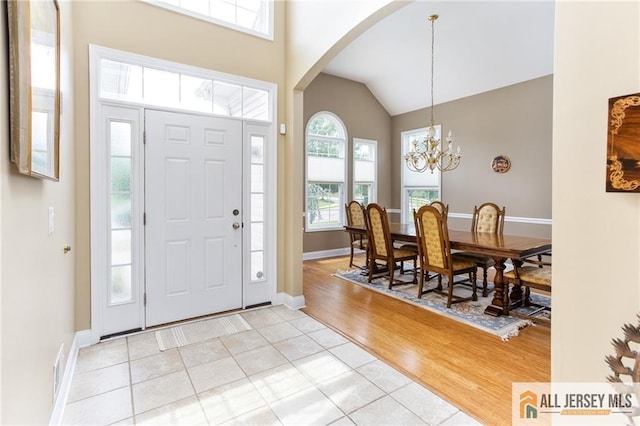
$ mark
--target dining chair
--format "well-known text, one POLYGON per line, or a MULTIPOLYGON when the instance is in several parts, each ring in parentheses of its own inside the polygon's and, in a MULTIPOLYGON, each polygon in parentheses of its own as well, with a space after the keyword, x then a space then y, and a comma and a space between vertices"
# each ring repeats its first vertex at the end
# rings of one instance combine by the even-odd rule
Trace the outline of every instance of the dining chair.
MULTIPOLYGON (((435 208, 440 212, 446 222, 448 216, 448 212, 449 206, 440 201, 436 200, 429 203, 429 205, 435 208)), ((409 243, 400 247, 405 248, 411 250, 418 251, 417 243, 409 243)), ((436 274, 426 276, 428 281, 432 279, 438 275, 436 274)))
POLYGON ((433 201, 429 204, 437 209, 445 219, 448 217, 448 212, 449 206, 440 201, 435 200, 437 201, 433 201))
POLYGON ((550 307, 543 305, 537 304, 531 300, 531 294, 530 289, 532 288, 551 293, 552 287, 552 265, 550 260, 544 260, 544 258, 551 256, 547 253, 538 256, 537 259, 527 258, 521 260, 513 259, 514 269, 507 271, 503 275, 506 286, 514 285, 511 295, 511 302, 520 300, 524 306, 532 306, 538 308, 526 315, 534 321, 549 325, 551 321, 544 317, 536 317, 535 315, 543 311, 550 311, 550 307), (523 295, 521 287, 526 288, 523 295))
POLYGON ((345 207, 348 227, 361 228, 365 232, 359 232, 347 230, 350 238, 350 259, 349 266, 351 267, 355 266, 363 270, 368 264, 369 257, 368 242, 366 238, 366 229, 364 207, 357 201, 353 200, 346 204, 345 207), (355 249, 364 250, 366 254, 366 261, 365 266, 354 265, 353 261, 355 249))
MULTIPOLYGON (((505 212, 505 207, 500 208, 494 203, 488 202, 474 207, 472 218, 471 231, 481 233, 490 233, 498 235, 503 235, 505 212)), ((489 268, 495 265, 493 257, 477 253, 469 252, 459 252, 458 254, 476 262, 477 266, 483 269, 482 297, 487 297, 489 293, 487 277, 489 268)))
POLYGON ((368 281, 371 282, 374 274, 377 269, 376 260, 380 260, 385 261, 389 274, 389 290, 393 285, 402 284, 407 284, 407 282, 394 279, 395 262, 402 262, 412 260, 414 265, 413 270, 413 283, 417 282, 416 276, 417 256, 417 252, 394 247, 393 242, 389 228, 389 224, 386 209, 375 203, 369 203, 365 210, 365 219, 367 223, 368 238, 369 244, 369 274, 368 281))
POLYGON ((447 222, 443 215, 434 206, 424 205, 414 215, 416 235, 418 244, 420 264, 420 276, 418 282, 418 298, 430 291, 436 291, 442 294, 442 275, 448 276, 447 309, 454 303, 472 300, 477 301, 476 275, 477 271, 476 262, 452 252, 449 237, 447 222), (455 276, 469 274, 472 288, 472 295, 467 297, 453 294, 454 285, 463 284, 466 280, 454 280, 455 276), (429 271, 436 273, 438 278, 438 285, 433 289, 423 291, 425 278, 429 271))

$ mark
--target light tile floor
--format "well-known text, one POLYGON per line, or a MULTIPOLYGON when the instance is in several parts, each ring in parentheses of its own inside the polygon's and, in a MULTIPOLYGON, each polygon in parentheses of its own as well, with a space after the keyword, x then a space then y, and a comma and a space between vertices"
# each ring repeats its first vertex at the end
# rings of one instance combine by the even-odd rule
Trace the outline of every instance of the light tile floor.
POLYGON ((299 311, 293 311, 282 305, 242 312, 244 319, 252 326, 251 330, 160 352, 153 330, 104 342, 80 350, 63 420, 64 425, 152 424, 215 425, 219 424, 240 425, 465 425, 478 424, 475 420, 324 325, 299 311))

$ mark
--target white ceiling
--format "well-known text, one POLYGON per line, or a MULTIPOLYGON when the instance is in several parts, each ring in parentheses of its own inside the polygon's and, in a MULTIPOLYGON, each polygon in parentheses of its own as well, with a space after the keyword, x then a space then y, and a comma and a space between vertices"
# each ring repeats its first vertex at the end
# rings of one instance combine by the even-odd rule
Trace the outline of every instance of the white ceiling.
POLYGON ((330 62, 322 72, 364 83, 392 116, 430 106, 431 25, 427 18, 430 14, 439 14, 439 18, 435 23, 434 103, 438 104, 551 74, 553 70, 554 3, 550 1, 444 1, 432 2, 417 0, 377 23, 349 45, 330 62))

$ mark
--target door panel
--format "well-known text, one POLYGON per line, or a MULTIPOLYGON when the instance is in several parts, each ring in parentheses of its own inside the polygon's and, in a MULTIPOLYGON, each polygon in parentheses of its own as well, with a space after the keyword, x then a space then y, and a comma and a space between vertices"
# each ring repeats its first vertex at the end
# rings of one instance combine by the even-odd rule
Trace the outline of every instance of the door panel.
POLYGON ((150 326, 242 307, 242 226, 234 227, 234 222, 241 222, 241 216, 233 216, 233 209, 242 210, 242 123, 234 120, 158 111, 147 110, 145 114, 146 152, 145 180, 146 184, 145 201, 146 225, 145 229, 146 255, 146 325, 150 326))

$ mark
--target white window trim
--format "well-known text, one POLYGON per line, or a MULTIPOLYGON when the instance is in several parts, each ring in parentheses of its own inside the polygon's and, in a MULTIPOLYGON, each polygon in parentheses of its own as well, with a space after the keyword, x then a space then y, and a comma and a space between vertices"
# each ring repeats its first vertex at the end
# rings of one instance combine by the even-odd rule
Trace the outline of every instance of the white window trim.
MULTIPOLYGON (((90 44, 89 49, 90 79, 90 165, 91 245, 91 343, 97 343, 102 335, 103 324, 101 303, 104 299, 107 265, 104 259, 109 259, 108 247, 104 242, 107 238, 105 225, 110 219, 110 212, 107 211, 104 190, 107 186, 107 161, 100 147, 96 146, 101 139, 101 119, 100 112, 102 104, 134 109, 152 108, 185 113, 184 109, 175 109, 126 101, 100 98, 100 85, 99 76, 101 59, 106 59, 177 72, 188 73, 206 78, 212 78, 231 83, 249 86, 268 91, 270 99, 271 122, 222 116, 228 119, 242 121, 248 124, 254 123, 261 126, 269 126, 270 147, 265 154, 266 179, 265 186, 271 190, 265 191, 265 221, 268 221, 269 237, 265 242, 266 260, 265 271, 269 271, 271 299, 272 303, 277 302, 277 193, 277 131, 276 126, 277 84, 171 62, 90 44), (100 276, 105 277, 101 280, 95 278, 100 276)), ((132 170, 132 178, 144 183, 144 166, 138 163, 137 175, 132 170)), ((250 248, 244 246, 243 262, 250 262, 250 248)), ((144 192, 137 194, 139 205, 144 205, 144 192)), ((243 276, 243 288, 246 286, 248 276, 243 276)), ((202 112, 188 111, 196 115, 203 115, 202 112)), ((138 256, 144 259, 144 248, 138 256)), ((143 271, 132 271, 133 274, 143 274, 143 271)), ((144 290, 140 285, 140 299, 144 290)), ((142 226, 138 226, 140 232, 144 232, 142 226)), ((140 315, 144 317, 144 306, 140 315)), ((220 116, 215 114, 203 114, 213 116, 220 116)), ((244 179, 249 179, 245 174, 244 179)))
MULTIPOLYGON (((438 182, 438 186, 424 185, 405 185, 405 175, 408 171, 404 157, 409 148, 408 141, 411 136, 418 133, 424 133, 428 131, 428 127, 422 127, 424 128, 413 129, 401 132, 401 144, 402 148, 401 163, 401 179, 400 184, 401 188, 401 213, 400 220, 404 222, 404 218, 408 216, 408 208, 407 189, 424 189, 437 188, 441 199, 442 197, 442 176, 440 171, 436 169, 434 172, 439 174, 438 182)), ((435 125, 441 129, 441 125, 435 125)), ((426 171, 423 173, 431 173, 426 171)))
POLYGON ((304 210, 305 232, 320 232, 342 230, 345 223, 345 215, 344 208, 339 208, 341 219, 340 224, 335 226, 318 228, 311 228, 309 225, 309 216, 307 211, 308 189, 308 166, 307 143, 307 137, 309 124, 319 115, 328 115, 335 119, 341 125, 344 132, 344 173, 345 179, 342 183, 343 187, 343 195, 346 200, 348 188, 347 189, 347 176, 349 160, 348 139, 347 129, 344 123, 340 117, 333 113, 328 111, 319 111, 309 118, 305 127, 304 140, 305 172, 304 201, 304 210))
POLYGON ((355 188, 357 183, 372 183, 372 195, 369 201, 371 203, 377 202, 378 163, 378 141, 376 140, 357 138, 353 138, 352 153, 352 165, 353 175, 352 190, 350 199, 355 199, 355 188), (356 181, 355 176, 355 147, 356 143, 367 144, 373 145, 375 148, 374 171, 374 178, 373 182, 362 182, 356 181))
POLYGON ((157 0, 142 0, 142 1, 161 8, 177 13, 188 16, 244 33, 254 36, 272 41, 274 40, 274 1, 269 1, 267 13, 268 29, 266 33, 264 33, 248 28, 210 16, 202 14, 157 0))

